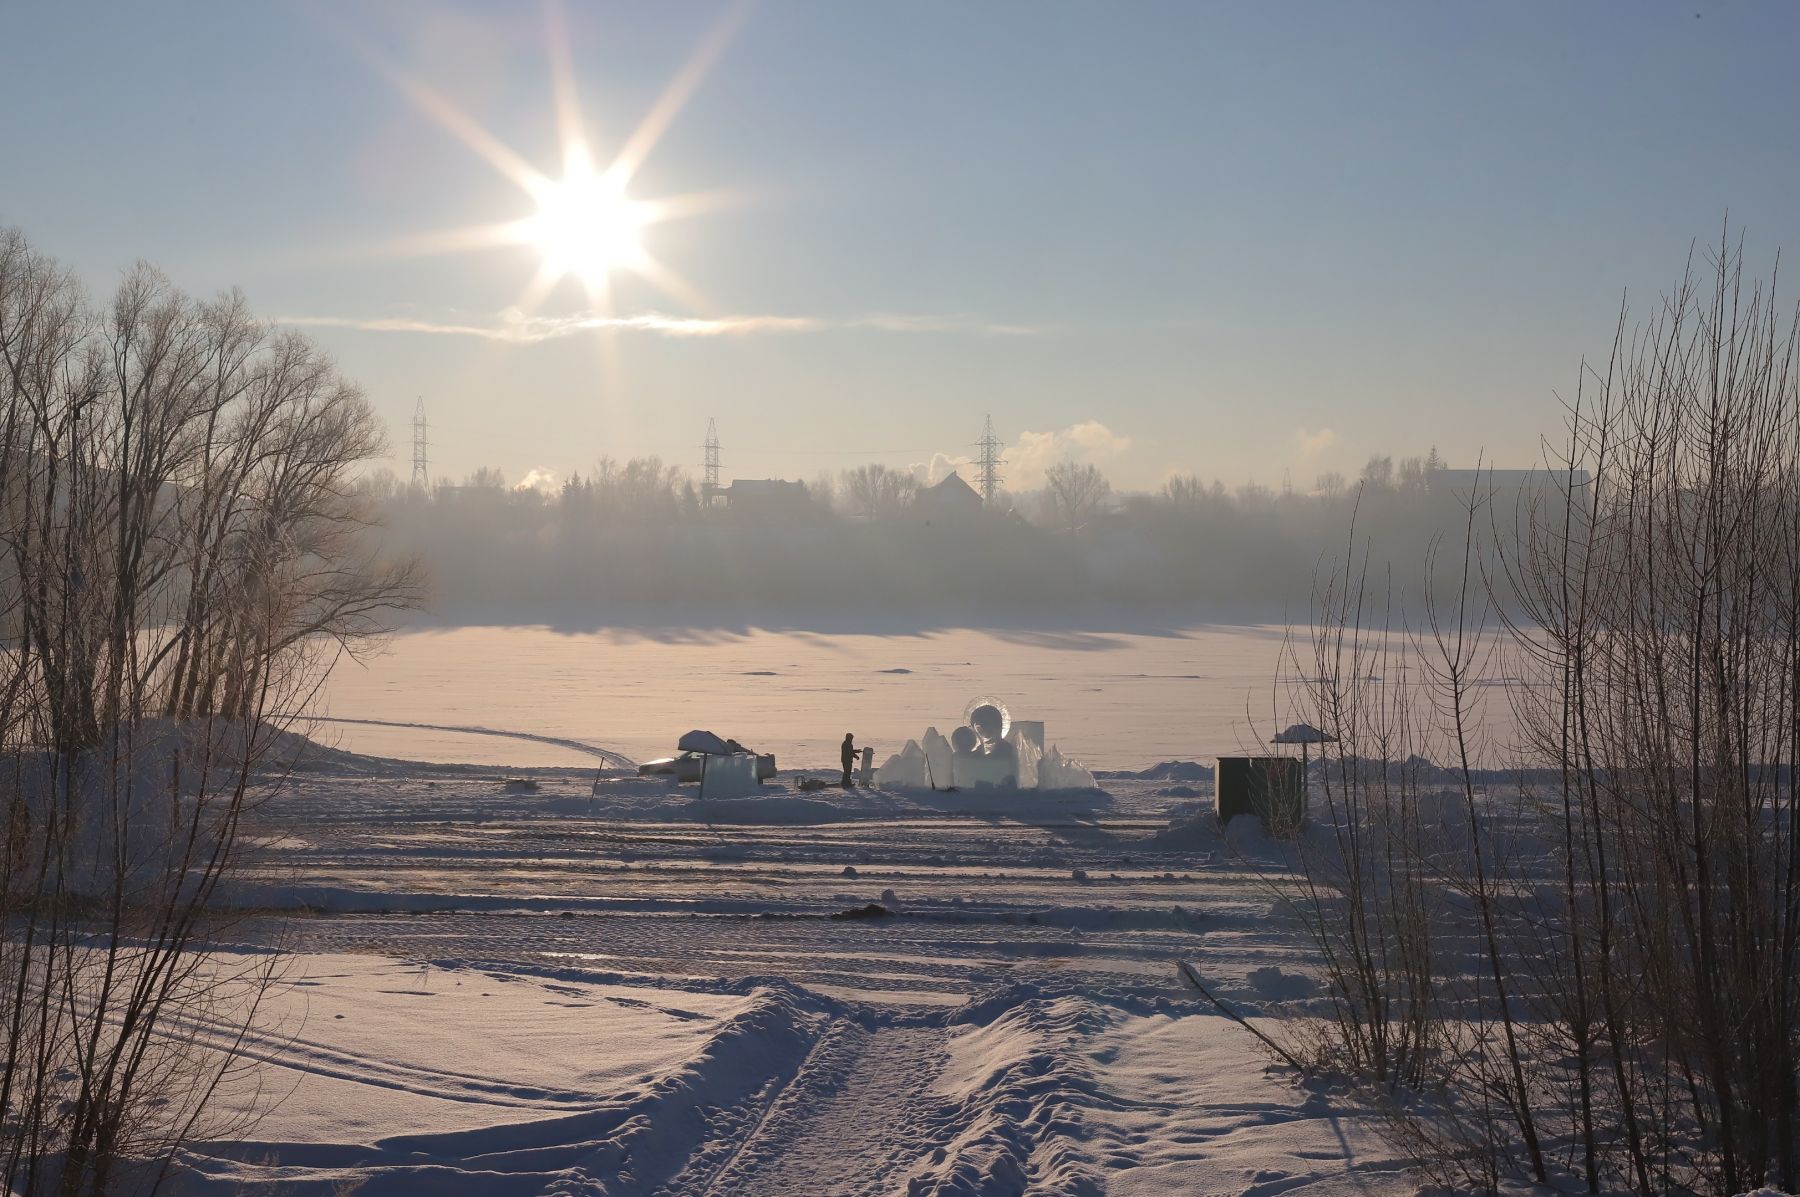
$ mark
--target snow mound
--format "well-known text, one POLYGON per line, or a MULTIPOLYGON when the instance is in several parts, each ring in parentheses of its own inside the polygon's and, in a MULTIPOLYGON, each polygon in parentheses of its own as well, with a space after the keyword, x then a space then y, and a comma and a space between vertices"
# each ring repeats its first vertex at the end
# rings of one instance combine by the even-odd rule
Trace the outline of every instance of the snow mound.
POLYGON ((743 997, 725 998, 563 982, 459 969, 439 971, 437 982, 394 961, 368 967, 336 957, 344 974, 368 973, 359 985, 326 976, 325 991, 348 1005, 348 1019, 312 1020, 283 1056, 284 1066, 301 1074, 292 1095, 257 1128, 266 1138, 198 1144, 186 1155, 183 1191, 202 1194, 471 1191, 521 1193, 637 1194, 651 1191, 677 1172, 708 1138, 715 1115, 794 1075, 830 1017, 801 990, 782 984, 756 987, 743 997), (486 1024, 484 1033, 460 1036, 454 1061, 430 1049, 444 1025, 473 1018, 486 1024), (421 1035, 420 1006, 431 1011, 431 1031, 421 1035), (398 1135, 381 1133, 408 1124, 420 1130, 398 1135))
POLYGON ((1221 847, 1222 838, 1216 817, 1211 811, 1206 811, 1194 817, 1173 822, 1153 836, 1153 842, 1160 848, 1176 850, 1211 850, 1221 847))
POLYGON ((1082 1148, 1085 1132, 1082 1111, 1098 1089, 1079 1054, 1066 1049, 1071 1041, 1090 1035, 1109 1019, 1099 1006, 1080 998, 1040 996, 1021 1001, 985 1024, 974 1026, 951 1041, 948 1062, 933 1091, 945 1102, 934 1120, 942 1135, 939 1146, 906 1175, 907 1197, 981 1197, 986 1194, 1036 1192, 1098 1197, 1104 1190, 1104 1173, 1082 1148))
POLYGON ((1115 770, 1098 772, 1096 776, 1104 778, 1189 782, 1213 780, 1213 767, 1190 761, 1168 760, 1142 770, 1115 770))
POLYGON ((260 771, 285 769, 289 754, 308 743, 265 722, 210 717, 188 720, 156 718, 114 724, 96 746, 65 755, 30 747, 11 757, 9 775, 0 786, 0 802, 18 801, 27 827, 59 827, 60 886, 86 896, 106 895, 119 885, 128 903, 161 893, 166 884, 195 885, 214 846, 234 833, 240 807, 264 801, 272 788, 260 771))
POLYGON ((1304 974, 1293 972, 1284 972, 1279 966, 1271 965, 1253 969, 1246 974, 1246 981, 1263 998, 1274 1001, 1295 1000, 1312 996, 1318 992, 1318 983, 1312 978, 1304 974))

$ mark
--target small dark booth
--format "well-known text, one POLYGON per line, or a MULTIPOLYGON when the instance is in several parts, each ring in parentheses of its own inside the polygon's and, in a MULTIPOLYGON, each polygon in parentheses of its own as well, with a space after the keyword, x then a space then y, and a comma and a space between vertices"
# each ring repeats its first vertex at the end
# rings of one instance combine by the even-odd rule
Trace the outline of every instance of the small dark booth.
POLYGON ((1267 832, 1272 835, 1293 835, 1304 822, 1306 804, 1302 761, 1286 756, 1232 756, 1217 758, 1214 778, 1217 814, 1222 826, 1241 814, 1254 814, 1260 817, 1267 832))

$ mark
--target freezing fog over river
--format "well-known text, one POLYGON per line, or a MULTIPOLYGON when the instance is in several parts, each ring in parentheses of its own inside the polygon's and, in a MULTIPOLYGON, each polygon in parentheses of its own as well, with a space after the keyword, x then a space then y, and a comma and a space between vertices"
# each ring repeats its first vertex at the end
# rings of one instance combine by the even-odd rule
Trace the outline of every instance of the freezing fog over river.
MULTIPOLYGON (((776 755, 782 768, 830 767, 846 730, 874 749, 877 763, 932 724, 946 731, 959 721, 967 700, 984 693, 1000 697, 1016 717, 1044 720, 1048 741, 1095 769, 1139 769, 1159 761, 1251 752, 1296 717, 1294 687, 1276 681, 1298 674, 1285 645, 1303 665, 1312 656, 1308 633, 1275 626, 1214 625, 1153 633, 960 629, 901 635, 671 629, 566 633, 542 627, 474 627, 406 632, 366 664, 343 663, 315 703, 313 737, 355 752, 442 762, 543 766, 593 763, 593 756, 539 740, 346 722, 352 720, 483 728, 592 743, 641 761, 670 753, 679 734, 701 726, 776 755)), ((1489 691, 1481 717, 1490 730, 1506 716, 1505 694, 1489 691)))

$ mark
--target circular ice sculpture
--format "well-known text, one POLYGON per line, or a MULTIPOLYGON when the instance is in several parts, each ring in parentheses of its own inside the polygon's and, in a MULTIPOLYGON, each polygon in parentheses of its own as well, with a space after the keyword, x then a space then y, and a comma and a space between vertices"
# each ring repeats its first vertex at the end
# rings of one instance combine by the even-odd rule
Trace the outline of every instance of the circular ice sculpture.
POLYGON ((976 730, 985 741, 1003 741, 1011 729, 1011 716, 1004 703, 997 697, 983 695, 971 700, 964 710, 964 724, 976 730))

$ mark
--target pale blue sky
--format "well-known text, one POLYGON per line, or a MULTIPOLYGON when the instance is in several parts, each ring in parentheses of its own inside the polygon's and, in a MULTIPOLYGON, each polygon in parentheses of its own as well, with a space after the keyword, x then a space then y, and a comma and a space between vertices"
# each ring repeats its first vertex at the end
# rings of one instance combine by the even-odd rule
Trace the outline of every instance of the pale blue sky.
MULTIPOLYGON (((1528 465, 1582 354, 1602 352, 1623 290, 1646 307, 1730 211, 1757 262, 1800 247, 1800 10, 1785 4, 1380 4, 756 3, 632 184, 636 196, 729 191, 734 206, 646 230, 646 246, 701 293, 703 312, 628 277, 617 285, 620 314, 802 318, 806 327, 697 337, 637 329, 514 343, 465 334, 369 330, 370 321, 494 329, 534 274, 537 252, 521 245, 458 256, 396 259, 358 252, 419 233, 527 216, 527 197, 409 101, 356 44, 433 88, 545 173, 559 174, 544 8, 530 4, 206 3, 12 5, 0 42, 0 222, 15 224, 102 290, 140 256, 199 294, 238 284, 261 313, 340 322, 311 327, 390 420, 402 475, 414 396, 427 397, 437 473, 585 469, 603 453, 697 464, 707 416, 718 416, 729 475, 807 477, 873 459, 899 465, 967 453, 987 412, 1015 447, 1022 482, 1054 452, 1087 453, 1124 485, 1155 486, 1171 470, 1306 486, 1321 469, 1353 471, 1375 449, 1528 465)), ((588 131, 606 160, 729 10, 686 4, 567 6, 566 24, 588 131)), ((572 279, 540 311, 563 316, 588 306, 572 279)))

